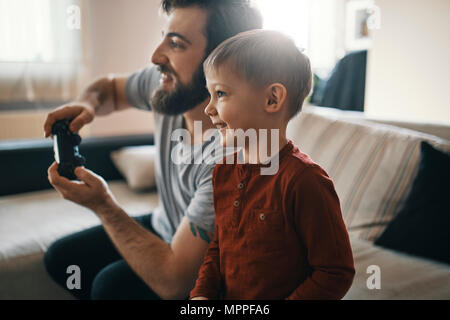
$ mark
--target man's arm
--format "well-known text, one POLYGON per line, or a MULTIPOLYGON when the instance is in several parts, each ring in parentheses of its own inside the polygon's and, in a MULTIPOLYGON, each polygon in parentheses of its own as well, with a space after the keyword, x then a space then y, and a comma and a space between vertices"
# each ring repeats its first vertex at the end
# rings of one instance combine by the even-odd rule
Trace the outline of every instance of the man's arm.
POLYGON ((186 299, 191 288, 193 287, 208 244, 205 240, 198 236, 194 236, 191 230, 190 223, 185 216, 177 230, 170 245, 165 242, 144 228, 131 218, 121 209, 117 207, 101 208, 97 213, 107 233, 118 250, 129 265, 144 282, 163 299, 186 299))
POLYGON ((219 233, 218 228, 216 223, 215 228, 214 237, 207 250, 198 274, 198 278, 196 281, 194 289, 190 293, 191 300, 199 300, 218 299, 220 294, 221 289, 220 261, 220 254, 219 241, 218 237, 219 233))
POLYGON ((122 210, 103 179, 91 171, 82 167, 77 167, 74 172, 80 181, 70 181, 57 173, 58 164, 54 162, 48 171, 49 181, 64 198, 79 204, 95 212, 101 220, 106 231, 114 244, 122 256, 141 279, 148 285, 163 299, 187 299, 190 290, 193 286, 205 252, 212 235, 196 226, 192 227, 200 232, 193 233, 188 219, 184 217, 174 236, 170 245, 166 243, 155 235, 144 228, 122 210))
POLYGON ((112 76, 103 77, 95 81, 87 87, 79 97, 74 101, 59 107, 48 114, 44 126, 45 137, 51 136, 51 127, 56 121, 64 119, 73 119, 70 128, 71 132, 77 132, 85 125, 91 122, 96 115, 106 115, 116 111, 126 109, 132 107, 127 98, 125 89, 128 76, 112 76))
POLYGON ((119 75, 108 75, 110 76, 103 77, 92 83, 82 94, 79 99, 81 101, 91 102, 95 110, 96 115, 101 115, 108 114, 115 111, 126 109, 132 107, 126 96, 126 83, 129 76, 119 75))

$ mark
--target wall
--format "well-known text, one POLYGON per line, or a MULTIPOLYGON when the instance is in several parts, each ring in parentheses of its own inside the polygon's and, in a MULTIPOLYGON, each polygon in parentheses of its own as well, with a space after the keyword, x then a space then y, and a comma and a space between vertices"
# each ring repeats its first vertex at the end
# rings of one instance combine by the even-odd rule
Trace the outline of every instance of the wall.
POLYGON ((369 116, 405 120, 437 122, 450 124, 450 1, 446 0, 375 0, 376 5, 381 9, 381 29, 373 31, 373 45, 368 54, 368 62, 366 90, 366 112, 369 116))
POLYGON ((311 0, 309 3, 309 41, 307 54, 310 58, 315 73, 322 77, 327 77, 337 61, 345 55, 345 5, 347 0, 311 0))
MULTIPOLYGON (((85 1, 86 23, 88 31, 84 40, 85 48, 86 64, 89 68, 86 74, 86 84, 96 78, 109 73, 127 74, 140 69, 147 65, 150 61, 152 53, 161 39, 161 31, 165 22, 164 16, 159 14, 160 1, 154 0, 97 0, 93 1, 85 1)), ((153 131, 153 118, 150 113, 137 110, 129 110, 96 119, 90 127, 90 134, 96 136, 145 133, 153 131)))

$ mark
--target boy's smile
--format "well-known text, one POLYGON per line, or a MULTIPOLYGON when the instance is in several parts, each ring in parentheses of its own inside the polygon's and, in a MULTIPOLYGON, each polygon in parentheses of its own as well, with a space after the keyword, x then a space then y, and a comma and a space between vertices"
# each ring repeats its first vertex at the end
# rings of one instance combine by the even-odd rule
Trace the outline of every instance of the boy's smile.
POLYGON ((234 72, 229 67, 223 66, 216 70, 211 70, 206 73, 206 77, 207 87, 211 97, 209 103, 205 109, 205 113, 209 116, 213 124, 220 130, 223 145, 233 146, 233 131, 241 128, 244 132, 250 129, 265 128, 264 110, 263 109, 265 98, 260 89, 252 85, 234 72))

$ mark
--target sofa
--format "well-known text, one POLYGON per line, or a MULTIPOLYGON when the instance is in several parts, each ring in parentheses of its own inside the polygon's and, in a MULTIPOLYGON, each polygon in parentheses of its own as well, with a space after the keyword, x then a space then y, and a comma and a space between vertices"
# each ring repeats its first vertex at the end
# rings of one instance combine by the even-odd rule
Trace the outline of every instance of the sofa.
MULTIPOLYGON (((425 141, 443 152, 450 152, 450 126, 445 125, 390 121, 366 118, 363 113, 311 106, 305 106, 304 110, 289 123, 288 137, 325 169, 333 180, 340 199, 343 217, 348 230, 354 257, 356 273, 353 284, 343 299, 450 299, 450 265, 441 261, 377 245, 377 241, 405 203, 419 169, 421 149, 421 142, 425 141)), ((63 236, 99 224, 98 218, 86 209, 63 199, 48 185, 46 170, 52 159, 51 142, 36 141, 19 143, 0 143, 2 185, 0 192, 0 299, 74 299, 69 293, 56 285, 46 274, 42 259, 46 249, 55 240, 63 236)), ((152 160, 155 151, 151 136, 85 139, 79 150, 88 158, 87 167, 103 176, 121 205, 132 216, 148 213, 157 206, 159 200, 155 189, 152 160)))

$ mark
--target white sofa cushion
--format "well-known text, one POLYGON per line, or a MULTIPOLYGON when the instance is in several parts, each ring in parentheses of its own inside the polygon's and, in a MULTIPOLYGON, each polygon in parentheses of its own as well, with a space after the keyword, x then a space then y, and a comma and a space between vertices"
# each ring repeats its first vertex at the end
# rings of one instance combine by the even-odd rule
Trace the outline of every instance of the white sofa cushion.
POLYGON ((111 153, 111 158, 116 167, 123 176, 132 190, 143 190, 156 187, 155 170, 155 157, 156 147, 152 145, 147 146, 125 147, 111 153))
MULTIPOLYGON (((45 271, 42 258, 48 246, 54 241, 67 235, 101 223, 94 213, 85 208, 63 199, 54 189, 8 196, 0 197, 0 299, 65 299, 73 297, 54 283, 45 271)), ((112 192, 121 206, 130 216, 134 216, 149 213, 159 204, 158 196, 155 192, 151 193, 133 192, 124 181, 107 182, 112 192)))
MULTIPOLYGON (((4 259, 44 251, 51 242, 63 236, 86 228, 91 226, 100 224, 100 220, 90 210, 62 198, 54 189, 0 197, 0 258, 4 259)), ((123 209, 131 216, 149 213, 158 205, 158 197, 156 193, 138 193, 133 191, 122 181, 107 182, 112 192, 123 209)))
POLYGON ((379 236, 392 219, 407 195, 417 171, 420 157, 420 141, 426 140, 438 148, 450 152, 450 142, 437 137, 387 125, 377 124, 357 118, 343 119, 338 113, 334 112, 327 114, 306 109, 289 123, 287 134, 299 148, 325 169, 333 181, 341 203, 341 207, 344 220, 350 233, 356 234, 361 238, 373 241, 379 236))
POLYGON ((373 299, 450 299, 450 267, 445 264, 379 247, 375 246, 371 242, 354 237, 350 237, 356 272, 352 286, 345 296, 344 300, 356 299, 360 300, 373 299), (380 273, 380 288, 369 288, 366 281, 375 274, 367 271, 369 266, 378 266, 380 273))

